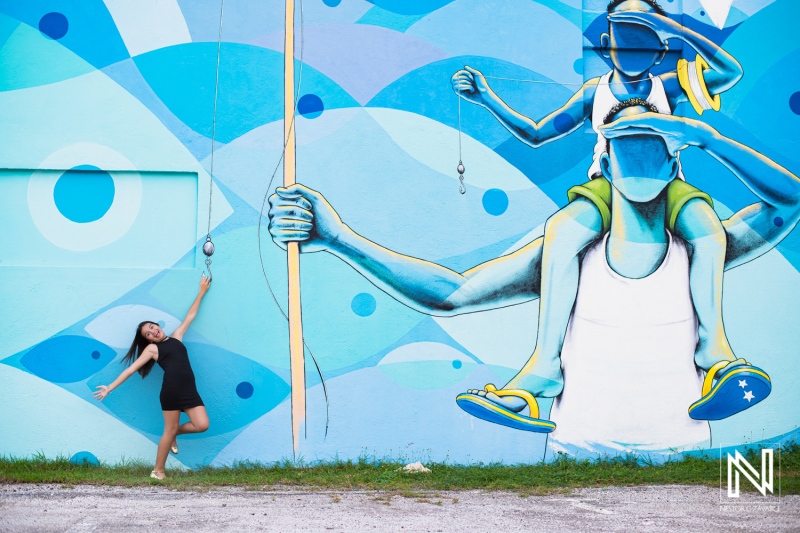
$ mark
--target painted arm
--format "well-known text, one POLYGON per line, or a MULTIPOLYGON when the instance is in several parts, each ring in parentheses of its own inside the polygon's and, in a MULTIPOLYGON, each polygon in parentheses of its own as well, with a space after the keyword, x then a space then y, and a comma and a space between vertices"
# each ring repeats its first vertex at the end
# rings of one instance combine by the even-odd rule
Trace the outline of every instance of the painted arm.
POLYGON ((620 119, 600 129, 607 138, 623 135, 650 134, 661 135, 672 154, 688 146, 697 146, 716 159, 731 171, 760 200, 737 212, 723 223, 727 236, 727 247, 725 268, 729 269, 755 259, 773 248, 793 230, 800 220, 800 179, 791 172, 752 149, 723 135, 708 125, 696 120, 648 113, 620 119))
MULTIPOLYGON (((610 21, 640 24, 652 29, 665 44, 668 39, 680 39, 696 51, 709 65, 709 70, 705 71, 704 78, 709 91, 712 96, 726 91, 734 86, 743 77, 743 69, 736 59, 719 46, 702 35, 667 17, 651 12, 642 12, 626 11, 613 13, 608 16, 610 21)), ((675 104, 686 101, 687 97, 679 84, 676 72, 672 72, 661 77, 673 108, 675 104)))
POLYGON ((203 298, 210 287, 211 279, 202 274, 198 293, 186 316, 183 321, 171 335, 174 339, 181 340, 192 322, 196 317, 198 311, 203 298))
POLYGON ((277 245, 285 249, 288 242, 298 241, 302 253, 325 251, 339 257, 379 288, 402 303, 423 313, 438 316, 450 316, 518 304, 538 298, 541 275, 542 238, 538 239, 517 251, 479 265, 463 273, 459 273, 431 262, 399 254, 381 246, 358 234, 341 221, 337 213, 321 194, 301 185, 296 185, 288 188, 278 188, 270 198, 270 232, 277 245))
POLYGON ((97 399, 101 401, 113 390, 117 388, 149 361, 157 356, 157 347, 153 344, 149 344, 131 366, 127 367, 109 386, 99 385, 93 395, 97 399))
POLYGON ((548 142, 561 138, 578 129, 590 115, 596 86, 599 80, 598 78, 587 81, 563 106, 537 122, 515 111, 509 106, 492 90, 483 74, 476 69, 466 66, 463 70, 456 72, 451 79, 453 90, 465 100, 483 106, 492 113, 503 126, 524 143, 536 148, 548 142))

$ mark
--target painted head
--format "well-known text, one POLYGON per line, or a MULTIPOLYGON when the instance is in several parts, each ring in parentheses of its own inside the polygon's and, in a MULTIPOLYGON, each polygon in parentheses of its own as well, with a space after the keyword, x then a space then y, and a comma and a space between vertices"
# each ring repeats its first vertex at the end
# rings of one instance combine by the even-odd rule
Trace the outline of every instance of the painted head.
MULTIPOLYGON (((122 360, 122 363, 132 364, 135 359, 139 357, 147 346, 153 343, 162 341, 167 337, 162 329, 156 322, 148 321, 143 321, 137 326, 134 339, 128 351, 122 360)), ((151 359, 143 366, 138 371, 143 378, 147 376, 154 365, 155 361, 151 359)))
MULTIPOLYGON (((601 172, 628 201, 644 203, 655 199, 678 174, 679 168, 678 160, 672 155, 662 137, 657 135, 638 134, 615 137, 607 141, 606 153, 600 157, 601 172)), ((656 107, 641 98, 633 98, 622 102, 613 107, 604 119, 604 125, 621 118, 649 112, 658 113, 656 107)))
MULTIPOLYGON (((616 70, 628 76, 639 76, 649 71, 652 67, 661 63, 667 53, 667 46, 653 30, 641 24, 615 21, 609 21, 609 32, 601 35, 601 50, 603 55, 611 60, 616 70)), ((666 17, 666 11, 654 0, 612 0, 608 5, 607 10, 609 14, 620 12, 631 11, 655 13, 666 17)))

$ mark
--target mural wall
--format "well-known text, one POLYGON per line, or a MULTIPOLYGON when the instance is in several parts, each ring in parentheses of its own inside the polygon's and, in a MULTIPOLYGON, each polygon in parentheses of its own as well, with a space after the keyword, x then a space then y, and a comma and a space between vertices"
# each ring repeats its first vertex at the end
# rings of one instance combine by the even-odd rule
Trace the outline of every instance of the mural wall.
MULTIPOLYGON (((306 344, 307 420, 298 453, 307 462, 364 457, 429 461, 531 463, 564 451, 581 457, 634 452, 656 457, 735 444, 797 439, 800 422, 800 313, 800 233, 792 231, 800 214, 796 173, 800 172, 800 41, 795 28, 800 6, 795 0, 662 0, 663 16, 646 1, 611 2, 590 0, 297 0, 297 181, 325 196, 308 208, 319 225, 328 203, 354 233, 391 251, 362 263, 345 253, 301 253, 302 309, 306 344), (626 276, 596 244, 621 219, 620 182, 600 191, 601 176, 568 202, 567 190, 590 181, 598 137, 592 106, 617 90, 606 75, 621 62, 662 79, 642 94, 664 117, 634 133, 662 136, 682 150, 676 169, 691 187, 675 194, 712 218, 712 228, 752 203, 763 207, 726 222, 728 250, 703 260, 695 223, 676 207, 670 238, 653 269, 626 276), (421 305, 425 290, 407 288, 415 279, 444 300, 459 292, 403 268, 405 256, 434 262, 458 273, 512 252, 525 257, 528 278, 516 294, 489 270, 490 304, 421 305), (625 289, 636 302, 626 315, 611 280, 586 289, 591 260, 617 271, 608 278, 628 288, 627 278, 648 278, 666 255, 682 278, 680 291, 663 295, 625 289), (557 357, 576 337, 576 313, 623 321, 633 347, 623 355, 603 344, 604 334, 593 331, 583 359, 557 357), (650 308, 663 326, 670 317, 689 325, 690 345, 678 362, 668 342, 635 320, 650 308), (563 207, 591 237, 579 246, 544 224, 563 207), (689 391, 670 398, 669 383, 678 372, 689 376, 689 391), (706 144, 703 123, 741 144, 706 144), (613 423, 586 425, 598 417, 567 399, 582 397, 613 423), (676 413, 692 437, 675 438, 668 413, 676 413), (726 337, 738 362, 719 370, 726 337), (553 375, 519 370, 544 365, 548 348, 553 375), (697 405, 708 369, 712 396, 697 405), (595 193, 584 217, 573 209, 595 193), (551 259, 560 252, 571 262, 562 269, 551 259), (498 98, 491 109, 482 83, 498 98), (542 131, 524 127, 528 116, 542 131), (457 165, 464 165, 462 195, 457 165)), ((112 462, 134 458, 152 461, 164 425, 158 398, 162 372, 157 366, 144 381, 135 375, 100 403, 91 396, 96 387, 114 381, 139 322, 152 319, 169 332, 181 322, 197 292, 208 226, 215 245, 212 287, 184 340, 211 423, 207 433, 186 436, 167 467, 278 461, 292 456, 286 256, 270 234, 270 198, 281 183, 283 140, 283 0, 226 0, 217 67, 220 2, 215 0, 75 0, 0 1, 0 194, 3 247, 0 256, 0 455, 28 456, 38 453, 112 462)), ((308 247, 336 248, 316 227, 308 247)), ((633 163, 648 165, 653 151, 641 144, 633 163)), ((612 153, 631 133, 609 132, 612 153)), ((612 156, 607 178, 626 166, 612 156)))

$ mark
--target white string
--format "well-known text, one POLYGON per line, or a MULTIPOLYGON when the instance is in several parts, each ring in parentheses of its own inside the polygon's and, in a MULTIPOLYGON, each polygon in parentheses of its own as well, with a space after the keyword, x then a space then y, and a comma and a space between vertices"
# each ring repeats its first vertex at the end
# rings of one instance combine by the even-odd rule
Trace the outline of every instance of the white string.
POLYGON ((207 231, 207 235, 210 239, 210 231, 211 221, 213 181, 214 169, 215 139, 217 116, 217 108, 219 81, 220 60, 221 52, 221 41, 223 26, 224 0, 221 0, 218 35, 218 45, 216 61, 215 78, 215 86, 213 106, 211 149, 210 174, 211 178, 209 189, 209 211, 207 231))
POLYGON ((206 256, 205 263, 208 273, 209 281, 213 278, 210 266, 212 262, 211 257, 215 251, 214 246, 211 240, 210 232, 212 216, 212 209, 214 173, 215 137, 216 132, 217 110, 221 48, 221 41, 223 26, 224 0, 221 0, 218 35, 218 45, 215 72, 215 84, 213 104, 212 125, 211 150, 211 155, 209 187, 207 237, 202 249, 206 256))
POLYGON ((464 178, 463 174, 465 170, 462 160, 462 142, 461 119, 461 101, 462 97, 458 94, 457 95, 458 104, 457 102, 458 130, 459 161, 457 168, 457 171, 459 175, 459 191, 461 194, 465 194, 466 190, 464 183, 464 178))
MULTIPOLYGON (((526 79, 521 79, 502 77, 483 75, 485 79, 490 79, 528 83, 569 86, 584 86, 589 80, 583 83, 565 83, 553 81, 536 80, 526 79)), ((643 80, 633 81, 618 81, 605 83, 597 82, 596 86, 609 86, 619 84, 623 85, 628 84, 637 84, 645 81, 644 78, 643 80)))

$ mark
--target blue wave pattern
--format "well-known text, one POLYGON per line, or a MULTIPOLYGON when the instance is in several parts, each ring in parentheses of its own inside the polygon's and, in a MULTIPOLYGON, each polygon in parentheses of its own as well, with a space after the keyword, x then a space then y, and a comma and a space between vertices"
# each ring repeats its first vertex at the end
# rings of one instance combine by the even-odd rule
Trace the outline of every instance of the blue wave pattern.
MULTIPOLYGON (((606 23, 603 14, 583 12, 567 0, 390 0, 305 0, 302 76, 297 117, 299 180, 325 193, 354 229, 399 251, 465 268, 511 249, 566 201, 566 189, 584 180, 595 136, 587 127, 536 151, 520 143, 482 108, 461 102, 461 129, 477 149, 463 152, 468 192, 458 195, 457 165, 458 107, 448 79, 466 64, 494 77, 489 83, 511 107, 537 120, 566 102, 581 81, 608 68, 596 48, 606 23), (474 175, 476 154, 492 155, 486 175, 474 175), (425 147, 447 141, 433 156, 425 147), (489 40, 484 32, 503 29, 489 40)), ((303 452, 307 460, 369 456, 465 462, 531 462, 546 458, 544 436, 519 434, 466 417, 453 402, 458 391, 511 377, 536 343, 536 315, 526 308, 476 323, 441 323, 403 307, 331 257, 316 254, 303 258, 305 334, 329 388, 329 407, 308 354, 308 435, 303 452), (512 339, 494 333, 509 323, 520 324, 512 339), (324 436, 327 409, 331 414, 329 439, 324 436)), ((79 116, 43 114, 33 104, 22 118, 0 117, 8 136, 0 149, 6 167, 35 168, 49 156, 89 143, 94 151, 113 149, 129 168, 112 168, 92 160, 69 162, 64 171, 87 165, 99 170, 209 171, 216 68, 217 0, 163 2, 173 22, 164 36, 151 36, 147 15, 110 9, 100 0, 66 3, 50 0, 0 3, 0 107, 19 110, 20 97, 43 103, 67 95, 92 94, 79 116), (112 86, 116 103, 100 106, 112 86), (110 140, 129 139, 121 148, 110 140)), ((179 458, 190 467, 247 460, 276 461, 290 455, 288 345, 285 321, 264 284, 257 255, 258 211, 283 145, 282 1, 227 5, 219 72, 214 188, 215 281, 201 313, 185 339, 211 423, 208 433, 190 437, 179 458)), ((100 404, 91 398, 92 389, 115 379, 125 347, 87 335, 86 325, 121 306, 144 306, 181 319, 196 288, 202 257, 196 249, 176 249, 173 267, 164 270, 60 268, 56 284, 52 268, 0 267, 0 288, 13 304, 0 309, 0 320, 25 333, 0 348, 0 362, 36 377, 43 395, 53 384, 156 444, 163 427, 158 400, 160 369, 144 380, 132 378, 100 404)), ((722 30, 702 12, 680 15, 674 2, 664 3, 673 17, 724 46, 744 66, 745 78, 723 96, 721 113, 705 113, 703 120, 794 170, 800 169, 800 51, 795 28, 800 6, 795 0, 751 2, 747 14, 734 8, 722 30)), ((725 319, 734 347, 746 357, 767 354, 760 362, 774 378, 774 393, 755 409, 712 425, 714 440, 753 442, 791 433, 797 420, 800 393, 790 383, 798 374, 795 300, 800 297, 800 239, 795 232, 767 259, 733 271, 726 279, 725 319)), ((709 193, 724 215, 753 202, 753 194, 706 156, 688 150, 682 159, 688 180, 709 193)), ((70 420, 56 420, 52 434, 76 462, 118 461, 120 453, 105 442, 98 426, 95 449, 71 449, 70 420)), ((285 256, 261 229, 262 258, 278 302, 286 302, 285 256)), ((71 190, 70 219, 52 224, 94 224, 126 197, 116 190, 110 205, 79 201, 82 190, 71 190)), ((0 216, 0 222, 24 229, 30 242, 44 243, 26 209, 17 206, 0 216)), ((209 191, 197 188, 198 210, 172 214, 198 219, 197 244, 202 244, 207 213, 201 200, 209 191)), ((0 385, 2 409, 26 410, 22 399, 4 396, 0 385)), ((141 233, 141 253, 147 253, 147 238, 158 232, 158 219, 154 223, 141 233)), ((28 455, 37 450, 6 449, 0 423, 0 454, 28 455)), ((16 193, 23 203, 28 181, 15 180, 16 193)), ((115 318, 114 327, 131 328, 129 321, 115 318)), ((120 253, 111 245, 92 253, 120 253)), ((159 191, 147 188, 141 202, 159 191)), ((676 112, 694 116, 688 105, 676 112)))

